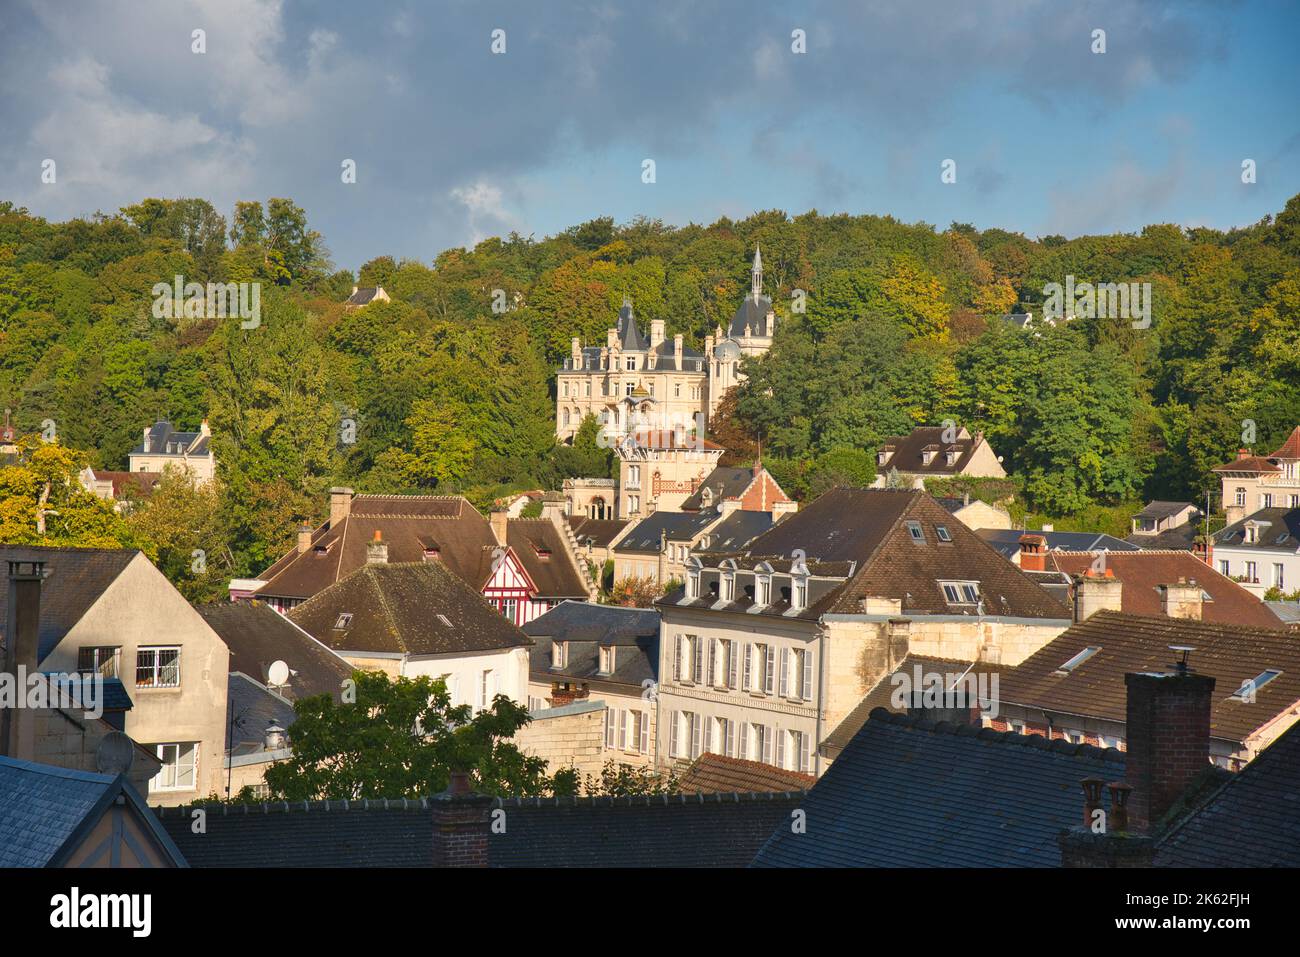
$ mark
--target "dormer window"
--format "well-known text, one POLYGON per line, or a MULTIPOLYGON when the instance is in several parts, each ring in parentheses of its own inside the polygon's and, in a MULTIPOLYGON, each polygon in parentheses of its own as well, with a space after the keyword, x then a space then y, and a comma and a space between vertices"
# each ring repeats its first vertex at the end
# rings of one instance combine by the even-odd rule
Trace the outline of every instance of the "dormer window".
POLYGON ((686 586, 686 597, 692 599, 699 597, 700 575, 699 570, 693 570, 688 572, 686 586))
POLYGON ((923 465, 928 466, 933 462, 938 450, 934 447, 928 447, 922 450, 922 461, 923 465))
POLYGON ((807 606, 808 590, 808 585, 806 577, 800 576, 793 580, 793 599, 791 603, 792 608, 797 609, 802 609, 807 606))
POLYGON ((771 603, 771 576, 762 575, 756 578, 756 586, 757 604, 761 606, 765 606, 771 603))
POLYGON ((598 670, 600 674, 608 675, 613 673, 615 666, 615 648, 611 645, 605 645, 600 647, 599 652, 599 665, 598 670))
POLYGON ((945 452, 945 464, 951 466, 955 464, 958 456, 958 451, 950 449, 945 452))
POLYGON ((734 600, 735 586, 735 577, 733 573, 725 573, 722 578, 722 600, 729 602, 734 600))
POLYGON ((559 641, 553 641, 551 648, 551 665, 552 669, 561 669, 567 666, 568 651, 567 642, 559 641))

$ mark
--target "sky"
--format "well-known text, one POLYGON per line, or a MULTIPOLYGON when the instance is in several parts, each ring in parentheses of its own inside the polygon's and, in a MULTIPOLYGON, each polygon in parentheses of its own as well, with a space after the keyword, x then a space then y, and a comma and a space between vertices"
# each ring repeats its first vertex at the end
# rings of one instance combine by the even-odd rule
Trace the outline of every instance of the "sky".
POLYGON ((1300 187, 1300 2, 1114 0, 914 0, 887 3, 675 0, 604 2, 453 0, 342 2, 335 0, 0 0, 0 197, 53 220, 115 210, 148 196, 209 198, 228 218, 236 201, 287 195, 303 206, 339 268, 353 269, 379 254, 430 262, 444 249, 514 232, 539 238, 606 214, 621 223, 642 215, 680 226, 768 210, 870 213, 945 226, 955 221, 1040 235, 1137 231, 1150 222, 1230 228, 1277 213, 1300 187), (1254 160, 1256 182, 1241 182, 1245 160, 1254 160), (356 182, 343 183, 344 161, 355 161, 356 182), (55 182, 41 182, 47 159, 55 160, 55 182), (955 163, 955 182, 942 181, 947 160, 955 163), (492 51, 497 30, 504 31, 504 52, 492 51), (645 160, 654 162, 654 182, 645 182, 645 160))

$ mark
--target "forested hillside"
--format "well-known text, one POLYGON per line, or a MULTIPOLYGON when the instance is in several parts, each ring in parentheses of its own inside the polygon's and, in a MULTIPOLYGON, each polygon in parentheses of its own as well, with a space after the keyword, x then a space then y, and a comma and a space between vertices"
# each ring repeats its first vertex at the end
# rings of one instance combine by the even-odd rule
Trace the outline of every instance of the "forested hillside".
MULTIPOLYGON (((182 578, 192 550, 202 548, 213 567, 190 593, 211 594, 221 576, 252 574, 287 546, 297 522, 322 518, 325 488, 343 482, 363 491, 463 491, 479 504, 512 489, 555 487, 564 476, 607 472, 609 457, 586 436, 574 449, 553 444, 554 370, 573 336, 599 342, 627 295, 643 327, 658 317, 695 347, 736 309, 746 289, 753 246, 762 244, 766 288, 781 319, 773 350, 754 363, 713 431, 743 461, 761 445, 764 462, 795 494, 810 495, 836 480, 867 478, 882 437, 946 419, 987 433, 1033 510, 1056 517, 1145 497, 1180 499, 1199 495, 1212 479, 1207 470, 1241 446, 1245 419, 1254 423, 1258 447, 1270 451, 1300 419, 1300 196, 1275 218, 1232 233, 1154 224, 1137 235, 1029 238, 1002 230, 903 224, 887 217, 766 212, 705 226, 595 220, 542 240, 514 235, 440 253, 429 263, 379 257, 353 274, 332 269, 324 243, 290 199, 240 203, 228 220, 203 199, 147 200, 113 214, 55 224, 0 202, 0 398, 24 433, 54 420, 58 442, 104 468, 122 468, 143 427, 162 417, 188 430, 209 418, 221 479, 215 496, 173 482, 129 520, 134 540, 147 541, 169 574, 182 578), (1151 282, 1155 294, 1150 329, 1113 319, 1077 319, 1059 328, 1020 332, 999 318, 1011 310, 1042 312, 1043 286, 1073 275, 1077 282, 1151 282), (242 329, 239 318, 156 318, 152 288, 179 275, 186 282, 262 281, 261 325, 242 329), (344 311, 353 284, 383 286, 394 301, 344 311), (791 311, 795 289, 807 292, 806 312, 791 311), (341 427, 356 422, 355 442, 341 427)), ((33 483, 0 473, 0 494, 28 495, 33 483)), ((0 512, 0 536, 16 537, 26 517, 0 512)))

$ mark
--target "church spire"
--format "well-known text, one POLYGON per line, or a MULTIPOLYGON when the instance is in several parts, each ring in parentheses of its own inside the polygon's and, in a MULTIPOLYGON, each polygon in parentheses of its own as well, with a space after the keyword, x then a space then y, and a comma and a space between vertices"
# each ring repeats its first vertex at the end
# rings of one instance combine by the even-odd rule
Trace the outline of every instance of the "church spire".
POLYGON ((762 295, 762 269, 761 250, 757 243, 752 270, 752 286, 751 291, 752 297, 756 300, 762 295))

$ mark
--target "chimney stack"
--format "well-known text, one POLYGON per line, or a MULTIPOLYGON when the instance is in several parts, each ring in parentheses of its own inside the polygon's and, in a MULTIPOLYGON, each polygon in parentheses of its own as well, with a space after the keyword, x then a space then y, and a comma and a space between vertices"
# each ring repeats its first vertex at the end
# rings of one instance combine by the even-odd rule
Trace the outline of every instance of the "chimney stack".
POLYGON ((495 508, 488 514, 492 532, 499 546, 507 547, 508 519, 508 512, 503 508, 495 508))
MULTIPOLYGON (((30 675, 38 668, 38 643, 42 581, 45 575, 45 562, 37 560, 9 560, 8 565, 8 615, 4 633, 5 641, 4 672, 14 677, 16 688, 20 667, 30 675)), ((26 722, 27 709, 6 707, 0 709, 0 753, 12 757, 30 754, 32 729, 26 722)))
POLYGON ((332 530, 350 515, 351 503, 354 493, 352 489, 347 487, 334 487, 329 490, 330 513, 329 525, 332 530))
POLYGON ((1076 577, 1074 589, 1074 619, 1076 623, 1084 621, 1101 610, 1122 611, 1122 581, 1115 576, 1112 569, 1107 568, 1103 574, 1091 571, 1076 577))
POLYGON ((665 339, 665 322, 661 319, 653 319, 650 324, 650 339, 649 344, 652 349, 657 349, 659 345, 663 343, 665 339))
POLYGON ((1203 594, 1201 586, 1194 579, 1190 580, 1181 577, 1177 583, 1163 586, 1162 601, 1162 613, 1169 617, 1202 620, 1203 594))
POLYGON ((490 805, 494 799, 472 792, 466 772, 452 772, 447 789, 443 792, 430 798, 429 803, 433 817, 433 835, 430 864, 435 867, 484 868, 488 866, 488 845, 490 838, 491 820, 490 805))
POLYGON ((309 525, 305 524, 299 527, 297 537, 297 554, 303 554, 309 550, 312 542, 313 530, 309 525))
POLYGON ((674 351, 675 369, 682 372, 682 363, 684 352, 684 339, 683 334, 679 333, 674 335, 674 351))
POLYGON ((151 453, 150 430, 148 427, 143 428, 142 453, 151 453))
POLYGON ((1208 565, 1212 566, 1212 553, 1213 549, 1212 540, 1202 535, 1198 535, 1194 542, 1192 551, 1196 558, 1208 565))
POLYGON ((1046 539, 1041 535, 1026 533, 1019 538, 1020 553, 1019 553, 1021 571, 1046 571, 1046 539))
POLYGON ((387 564, 388 560, 388 545, 382 541, 382 535, 380 529, 375 529, 373 539, 367 546, 366 562, 368 565, 375 564, 387 564))
POLYGON ((1130 673, 1125 675, 1127 694, 1126 739, 1126 782, 1133 787, 1128 814, 1134 829, 1141 832, 1151 832, 1209 765, 1209 749, 1211 702, 1215 679, 1211 676, 1194 673, 1186 666, 1186 657, 1193 649, 1173 645, 1170 649, 1185 656, 1172 673, 1130 673))

